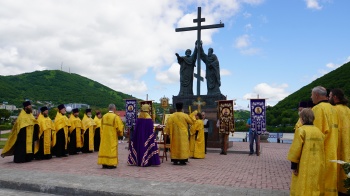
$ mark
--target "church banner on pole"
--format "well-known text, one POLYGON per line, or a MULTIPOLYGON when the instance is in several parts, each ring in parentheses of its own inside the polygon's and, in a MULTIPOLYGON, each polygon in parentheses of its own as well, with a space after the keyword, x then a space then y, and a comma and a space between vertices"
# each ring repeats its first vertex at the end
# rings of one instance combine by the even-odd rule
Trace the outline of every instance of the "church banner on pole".
POLYGON ((229 132, 234 133, 234 104, 233 100, 222 100, 218 101, 218 109, 219 115, 218 113, 219 123, 219 133, 224 133, 228 134, 231 133, 229 132))
POLYGON ((126 127, 130 128, 135 126, 135 124, 137 116, 137 101, 135 100, 126 100, 126 116, 125 114, 126 122, 126 127))
POLYGON ((251 128, 252 132, 256 132, 259 136, 260 135, 266 131, 266 112, 265 99, 250 99, 250 104, 251 128))

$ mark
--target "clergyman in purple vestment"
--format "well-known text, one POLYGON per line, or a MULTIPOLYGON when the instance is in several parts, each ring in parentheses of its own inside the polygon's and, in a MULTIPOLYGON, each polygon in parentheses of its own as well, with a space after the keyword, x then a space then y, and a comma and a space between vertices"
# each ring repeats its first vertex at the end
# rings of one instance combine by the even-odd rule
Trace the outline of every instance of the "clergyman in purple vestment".
POLYGON ((144 167, 154 165, 160 165, 159 150, 156 141, 156 136, 154 132, 154 127, 153 122, 151 117, 148 113, 149 109, 149 104, 144 104, 141 109, 141 111, 136 122, 135 128, 133 132, 128 158, 128 165, 134 165, 144 167))

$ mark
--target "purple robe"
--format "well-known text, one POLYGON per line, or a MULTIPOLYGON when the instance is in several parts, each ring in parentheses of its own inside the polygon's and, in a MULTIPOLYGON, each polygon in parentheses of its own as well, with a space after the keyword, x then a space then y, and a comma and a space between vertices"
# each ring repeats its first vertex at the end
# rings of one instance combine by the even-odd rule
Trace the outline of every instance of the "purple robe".
POLYGON ((160 165, 159 150, 156 141, 156 135, 153 130, 154 128, 152 119, 138 118, 136 122, 135 129, 133 133, 130 146, 128 160, 128 165, 135 165, 139 166, 144 167, 152 165, 160 165))

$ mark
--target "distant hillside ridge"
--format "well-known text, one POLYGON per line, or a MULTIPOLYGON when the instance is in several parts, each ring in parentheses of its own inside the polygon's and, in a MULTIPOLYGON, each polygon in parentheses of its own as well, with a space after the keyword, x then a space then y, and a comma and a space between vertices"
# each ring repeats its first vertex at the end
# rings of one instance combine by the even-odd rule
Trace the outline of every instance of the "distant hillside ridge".
POLYGON ((297 91, 291 94, 287 97, 276 104, 273 108, 276 109, 290 109, 297 108, 299 101, 304 101, 311 100, 311 89, 317 86, 322 86, 330 90, 335 88, 339 88, 343 90, 346 96, 349 98, 350 94, 350 62, 349 62, 332 71, 317 79, 313 81, 307 85, 301 88, 297 91))
POLYGON ((26 99, 32 100, 34 102, 39 101, 50 102, 54 104, 69 103, 84 103, 89 105, 92 107, 103 108, 107 108, 110 103, 114 103, 119 111, 125 108, 125 99, 135 98, 130 95, 119 92, 90 79, 79 75, 58 70, 46 70, 44 71, 37 71, 11 76, 0 76, 0 103, 6 102, 21 108, 22 106, 22 102, 26 99))

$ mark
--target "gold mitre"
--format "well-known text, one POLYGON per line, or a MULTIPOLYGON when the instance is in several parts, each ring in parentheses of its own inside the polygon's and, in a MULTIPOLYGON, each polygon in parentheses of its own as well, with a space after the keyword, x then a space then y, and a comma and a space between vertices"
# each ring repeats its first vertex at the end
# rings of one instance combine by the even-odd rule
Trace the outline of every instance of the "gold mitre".
POLYGON ((144 112, 149 112, 150 108, 149 104, 143 104, 141 108, 141 111, 144 112))

